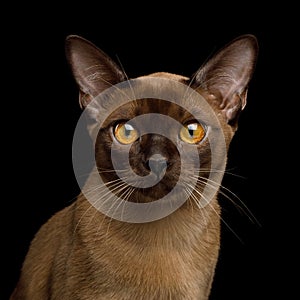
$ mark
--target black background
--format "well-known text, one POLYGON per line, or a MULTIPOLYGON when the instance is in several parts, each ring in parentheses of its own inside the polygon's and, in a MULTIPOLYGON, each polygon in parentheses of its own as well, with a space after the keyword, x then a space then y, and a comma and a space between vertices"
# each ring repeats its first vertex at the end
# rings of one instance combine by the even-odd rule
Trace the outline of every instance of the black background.
POLYGON ((4 74, 7 81, 3 87, 2 105, 4 150, 3 163, 10 166, 4 173, 2 204, 2 243, 1 270, 2 274, 0 299, 7 299, 17 281, 21 265, 31 240, 38 229, 50 216, 73 201, 79 191, 73 172, 71 155, 73 131, 81 112, 78 103, 78 91, 65 58, 64 41, 68 34, 78 34, 90 40, 116 60, 120 60, 127 74, 130 78, 158 71, 166 71, 189 76, 215 51, 238 35, 252 33, 259 39, 260 51, 256 70, 250 85, 247 105, 240 119, 240 127, 232 143, 229 155, 228 171, 243 177, 226 175, 223 184, 235 193, 247 206, 259 221, 254 223, 244 214, 239 212, 231 202, 224 198, 220 200, 223 208, 222 247, 210 299, 267 299, 274 295, 279 297, 290 291, 292 286, 286 266, 293 266, 293 252, 295 240, 290 238, 293 209, 287 198, 290 188, 286 183, 287 176, 283 169, 289 158, 285 151, 289 147, 285 132, 291 121, 287 97, 292 89, 283 80, 289 75, 283 70, 293 52, 293 43, 289 36, 294 28, 290 23, 282 23, 283 10, 275 16, 273 11, 264 12, 258 7, 246 7, 236 11, 213 7, 201 9, 187 3, 175 4, 164 9, 158 3, 145 3, 131 8, 114 4, 110 7, 84 7, 74 4, 66 10, 61 7, 18 7, 18 12, 9 12, 9 21, 3 26, 2 49, 6 53, 2 57, 2 64, 10 64, 4 74))

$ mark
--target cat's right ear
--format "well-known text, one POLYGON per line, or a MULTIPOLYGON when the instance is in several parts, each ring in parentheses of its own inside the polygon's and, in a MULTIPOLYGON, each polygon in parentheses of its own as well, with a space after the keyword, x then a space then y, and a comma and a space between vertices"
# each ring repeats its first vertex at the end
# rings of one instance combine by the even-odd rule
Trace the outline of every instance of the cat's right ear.
POLYGON ((90 101, 104 90, 112 86, 113 85, 126 80, 126 76, 114 61, 106 54, 89 41, 77 35, 69 35, 66 39, 65 47, 67 59, 71 67, 73 75, 80 89, 80 99, 79 99, 81 107, 86 107, 90 101))
POLYGON ((220 50, 198 70, 193 78, 192 85, 195 89, 200 88, 207 91, 212 96, 212 99, 216 99, 216 103, 221 113, 224 117, 227 123, 235 127, 236 129, 238 118, 240 113, 246 105, 248 85, 254 71, 258 52, 258 45, 256 37, 252 35, 246 34, 235 39, 220 50))

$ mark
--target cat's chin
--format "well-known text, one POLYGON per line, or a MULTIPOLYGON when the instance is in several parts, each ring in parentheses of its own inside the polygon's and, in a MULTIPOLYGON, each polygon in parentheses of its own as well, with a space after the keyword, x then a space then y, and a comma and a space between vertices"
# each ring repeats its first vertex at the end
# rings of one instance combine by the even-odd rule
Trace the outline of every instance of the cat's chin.
POLYGON ((147 203, 159 200, 169 195, 172 191, 174 187, 167 184, 163 181, 162 181, 150 188, 141 189, 137 189, 131 196, 131 197, 127 200, 131 202, 142 203, 147 203))

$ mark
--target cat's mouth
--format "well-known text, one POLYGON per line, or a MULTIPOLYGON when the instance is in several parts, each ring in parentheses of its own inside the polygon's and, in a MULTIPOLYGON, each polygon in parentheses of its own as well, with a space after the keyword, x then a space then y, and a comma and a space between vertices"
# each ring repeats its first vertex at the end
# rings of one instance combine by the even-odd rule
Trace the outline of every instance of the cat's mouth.
POLYGON ((133 202, 141 203, 145 203, 159 200, 163 198, 169 194, 173 189, 173 187, 169 184, 163 181, 161 181, 154 186, 150 188, 136 189, 135 194, 134 192, 133 197, 129 198, 128 201, 133 202))
MULTIPOLYGON (((166 172, 162 172, 158 174, 151 173, 148 176, 146 181, 144 181, 142 176, 140 181, 133 181, 127 180, 127 182, 123 182, 119 178, 119 187, 114 184, 112 185, 108 183, 107 186, 111 192, 123 200, 130 202, 142 203, 146 203, 154 201, 161 199, 167 195, 173 190, 176 185, 178 180, 177 176, 172 176, 166 172), (151 180, 148 179, 151 178, 151 180)), ((109 182, 116 182, 116 180, 113 180, 109 182)))

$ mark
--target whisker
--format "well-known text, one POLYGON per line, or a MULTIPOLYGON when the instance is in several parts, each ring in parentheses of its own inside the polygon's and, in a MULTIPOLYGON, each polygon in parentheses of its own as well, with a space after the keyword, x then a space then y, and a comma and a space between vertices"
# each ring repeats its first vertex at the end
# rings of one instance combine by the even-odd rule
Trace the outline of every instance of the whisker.
MULTIPOLYGON (((97 191, 100 192, 102 188, 108 188, 105 184, 104 185, 98 186, 98 185, 85 191, 85 193, 83 194, 86 198, 88 195, 89 199, 94 199, 89 196, 89 195, 97 191)), ((119 183, 126 184, 123 182, 119 179, 106 183, 111 185, 109 187, 111 191, 113 191, 121 184, 119 183)), ((109 194, 109 190, 108 192, 100 196, 102 197, 107 196, 105 195, 109 194)), ((82 203, 76 208, 78 209, 83 205, 86 203, 82 203)))
POLYGON ((127 77, 127 73, 126 73, 122 63, 121 62, 118 56, 116 55, 119 65, 120 65, 123 72, 128 82, 130 89, 131 90, 133 99, 132 100, 137 98, 135 94, 134 90, 132 86, 128 76, 127 77))
MULTIPOLYGON (((84 193, 84 196, 90 198, 91 200, 94 199, 89 196, 97 191, 100 192, 101 192, 102 189, 106 189, 109 188, 109 192, 108 190, 105 194, 101 195, 101 199, 102 198, 106 196, 111 192, 117 191, 116 190, 120 187, 122 187, 126 185, 126 183, 122 181, 127 178, 125 177, 121 178, 118 178, 114 180, 109 181, 106 183, 100 186, 95 186, 89 189, 86 189, 84 193)), ((81 205, 77 205, 77 209, 78 209, 85 204, 83 203, 79 204, 81 205)), ((77 224, 76 227, 77 229, 77 227, 79 224, 77 224)), ((81 220, 79 220, 79 222, 80 224, 81 220)), ((98 195, 94 195, 95 197, 98 195)), ((98 201, 97 199, 96 204, 98 201)))
POLYGON ((94 206, 90 205, 81 216, 76 225, 73 232, 73 237, 74 237, 78 227, 86 214, 87 214, 89 210, 93 208, 93 207, 94 206))
MULTIPOLYGON (((85 211, 80 218, 76 225, 74 231, 74 235, 76 231, 82 220, 88 211, 92 208, 93 208, 93 205, 92 205, 86 210, 85 211)), ((96 191, 104 187, 102 186, 96 186, 95 188, 90 190, 89 192, 91 193, 96 191)), ((109 192, 107 192, 107 193, 101 196, 101 198, 99 198, 96 202, 100 201, 102 198, 106 196, 109 192)), ((115 187, 111 190, 114 191, 119 185, 116 187, 114 186, 117 184, 119 184, 119 182, 115 182, 113 186, 115 187)), ((76 208, 78 209, 81 207, 79 206, 76 208)), ((84 205, 84 203, 80 204, 83 205, 84 205)))
MULTIPOLYGON (((104 185, 100 185, 102 186, 97 185, 89 189, 86 189, 84 193, 81 194, 83 195, 86 199, 88 195, 89 197, 89 193, 90 194, 98 190, 98 191, 102 191, 100 190, 106 186, 104 185)), ((81 206, 85 205, 85 202, 82 203, 81 202, 79 206, 78 204, 76 208, 79 209, 81 208, 81 206)), ((118 184, 117 182, 116 184, 118 184)), ((114 186, 113 184, 112 186, 114 186)))
POLYGON ((193 201, 190 201, 190 202, 195 204, 198 208, 202 216, 203 224, 204 225, 205 225, 206 230, 208 230, 207 225, 210 219, 207 212, 201 207, 200 206, 198 202, 199 201, 197 197, 193 194, 193 190, 195 190, 190 188, 191 187, 186 186, 186 188, 190 194, 190 198, 191 197, 193 201), (205 214, 206 212, 206 216, 205 214))
MULTIPOLYGON (((92 196, 90 199, 94 204, 94 205, 90 202, 93 205, 90 205, 88 209, 85 211, 76 225, 76 229, 86 213, 92 208, 99 203, 99 201, 103 200, 107 194, 111 193, 109 191, 103 195, 100 197, 95 201, 94 201, 92 196)), ((112 191, 112 192, 116 190, 121 186, 125 186, 127 184, 122 182, 121 185, 117 185, 117 186, 115 185, 120 183, 118 182, 114 184, 114 188, 110 190, 112 191)), ((115 194, 111 194, 108 198, 104 200, 103 204, 111 199, 114 195, 115 194)), ((96 209, 95 211, 95 215, 97 213, 98 209, 96 209)), ((95 191, 98 189, 96 188, 93 190, 95 191)), ((98 196, 99 195, 94 195, 94 197, 98 196)), ((90 221, 91 223, 91 220, 90 221)))
MULTIPOLYGON (((183 96, 183 99, 185 99, 187 93, 191 87, 194 82, 197 75, 197 72, 195 72, 190 80, 188 85, 187 86, 183 96)), ((188 101, 191 96, 190 94, 188 99, 188 101)))
POLYGON ((198 177, 195 176, 194 178, 198 178, 200 183, 201 182, 204 186, 206 184, 211 187, 213 188, 226 198, 232 203, 234 204, 236 208, 237 208, 248 217, 251 222, 258 225, 259 226, 261 226, 260 222, 257 219, 251 211, 243 201, 234 193, 229 189, 222 185, 211 180, 200 176, 198 177), (230 196, 226 194, 223 190, 224 190, 229 193, 238 201, 239 201, 240 205, 233 200, 230 196))
POLYGON ((124 201, 122 210, 121 215, 121 220, 123 220, 123 217, 126 203, 130 198, 132 194, 136 189, 134 187, 130 187, 130 188, 127 194, 126 195, 125 197, 124 195, 124 201))
POLYGON ((119 169, 115 169, 109 170, 111 169, 106 169, 98 168, 97 166, 97 170, 93 169, 91 171, 84 173, 79 174, 81 175, 76 175, 80 178, 87 177, 87 176, 95 174, 96 175, 104 173, 111 173, 115 172, 116 174, 116 172, 120 173, 125 172, 123 173, 127 172, 127 170, 119 169))
MULTIPOLYGON (((130 190, 130 186, 127 185, 121 188, 121 189, 117 191, 117 196, 120 198, 124 197, 124 196, 127 192, 129 188, 130 190), (122 192, 122 194, 121 195, 118 193, 122 192), (126 190, 123 192, 121 191, 126 190)), ((113 220, 113 216, 115 212, 120 206, 122 202, 123 201, 120 201, 117 206, 114 210, 114 211, 111 217, 110 216, 110 220, 107 227, 106 235, 108 235, 109 230, 111 223, 113 220)), ((113 202, 111 206, 108 211, 109 213, 112 210, 116 203, 117 202, 113 202)))
POLYGON ((99 168, 98 166, 97 170, 94 170, 94 171, 97 175, 97 173, 101 173, 112 172, 110 173, 115 172, 129 172, 125 169, 107 169, 99 168))
POLYGON ((114 194, 112 193, 116 191, 117 194, 120 191, 118 190, 121 186, 122 189, 126 187, 127 187, 127 183, 126 182, 122 182, 119 184, 120 183, 115 183, 112 189, 111 187, 105 194, 101 195, 101 198, 103 198, 109 194, 114 194))
POLYGON ((120 179, 120 178, 113 180, 108 182, 101 185, 97 185, 89 189, 85 189, 85 195, 87 195, 97 190, 101 190, 103 188, 112 188, 121 183, 125 183, 122 179, 127 179, 125 178, 120 179))
MULTIPOLYGON (((190 198, 190 194, 191 194, 189 189, 185 186, 183 190, 185 194, 187 199, 190 198)), ((187 205, 190 206, 191 206, 191 211, 192 215, 194 214, 194 210, 193 201, 187 201, 187 205)))
MULTIPOLYGON (((215 209, 210 203, 197 188, 194 188, 194 190, 200 197, 204 199, 212 210, 221 220, 224 224, 234 235, 242 244, 244 244, 242 240, 237 234, 223 218, 215 209)), ((201 208, 200 204, 200 200, 196 197, 197 198, 194 198, 197 202, 199 206, 199 208, 201 208)), ((187 184, 189 186, 191 187, 189 188, 193 188, 188 182, 187 184)))
MULTIPOLYGON (((115 195, 113 193, 109 195, 108 198, 106 198, 98 208, 99 209, 101 210, 102 207, 112 199, 115 195)), ((129 187, 127 186, 125 182, 119 190, 116 189, 120 187, 120 186, 117 187, 113 190, 117 190, 116 193, 117 196, 123 190, 129 187)), ((105 219, 108 217, 105 213, 101 222, 98 227, 96 235, 98 235, 101 228, 105 219)), ((101 197, 100 198, 96 200, 95 204, 104 199, 102 198, 105 198, 105 195, 101 195, 101 197)), ((113 203, 108 211, 109 213, 115 204, 116 203, 114 203, 113 203)), ((110 221, 109 224, 110 224, 113 218, 114 217, 110 217, 110 221)), ((108 231, 109 227, 107 230, 108 231)))
MULTIPOLYGON (((98 227, 96 234, 97 235, 99 235, 100 230, 102 227, 103 223, 105 219, 110 218, 105 214, 103 214, 103 217, 101 222, 98 227)), ((113 195, 111 195, 106 199, 105 199, 103 204, 107 203, 109 201, 113 198, 113 195)))
MULTIPOLYGON (((118 205, 116 207, 114 211, 115 211, 119 208, 122 203, 124 204, 126 200, 125 201, 127 194, 129 190, 130 192, 131 186, 127 186, 125 187, 123 188, 125 189, 120 189, 117 193, 118 197, 122 199, 124 201, 120 201, 118 205), (118 194, 123 190, 125 190, 125 191, 121 193, 123 194, 118 194)), ((113 212, 111 219, 113 219, 114 214, 113 212)))
POLYGON ((222 170, 206 168, 202 168, 200 169, 199 169, 194 170, 200 174, 205 172, 218 173, 225 173, 223 174, 234 176, 239 178, 246 179, 246 177, 241 175, 230 172, 231 169, 226 170, 222 170))

